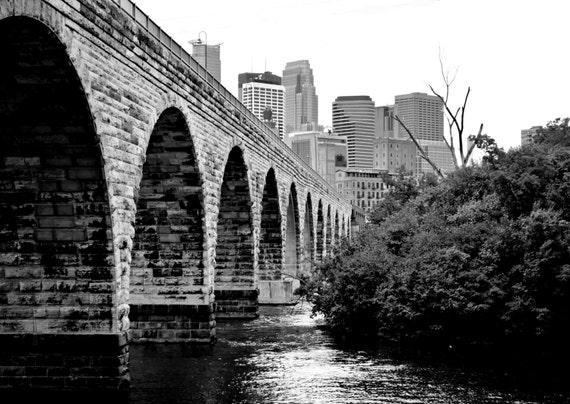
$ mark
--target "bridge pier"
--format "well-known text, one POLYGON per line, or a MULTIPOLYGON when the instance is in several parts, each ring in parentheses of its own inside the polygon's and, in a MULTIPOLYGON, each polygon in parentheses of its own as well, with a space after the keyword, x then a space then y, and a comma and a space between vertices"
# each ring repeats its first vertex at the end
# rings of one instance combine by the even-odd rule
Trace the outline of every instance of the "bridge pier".
POLYGON ((270 305, 285 305, 294 304, 298 298, 294 293, 296 289, 300 287, 300 281, 297 279, 290 278, 276 281, 259 281, 259 304, 270 305))
POLYGON ((62 391, 87 392, 94 391, 115 393, 119 391, 128 392, 130 388, 129 359, 129 337, 127 332, 119 333, 100 333, 96 334, 76 333, 0 333, 0 396, 4 396, 4 390, 36 391, 38 395, 43 391, 62 391))

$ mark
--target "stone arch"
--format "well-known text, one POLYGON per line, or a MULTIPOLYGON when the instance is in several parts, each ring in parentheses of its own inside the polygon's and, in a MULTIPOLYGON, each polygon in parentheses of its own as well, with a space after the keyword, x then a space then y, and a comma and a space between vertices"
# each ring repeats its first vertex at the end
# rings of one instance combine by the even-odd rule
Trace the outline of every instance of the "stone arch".
POLYGON ((347 237, 346 228, 346 219, 344 213, 342 216, 342 235, 343 237, 347 237))
POLYGON ((287 209, 287 220, 285 232, 285 253, 283 263, 284 261, 284 275, 295 278, 298 276, 298 270, 300 246, 300 233, 298 201, 295 183, 291 184, 288 200, 287 209))
POLYGON ((257 316, 258 303, 255 282, 255 269, 252 227, 251 199, 249 190, 248 171, 243 156, 242 150, 236 146, 230 152, 225 167, 221 187, 217 228, 215 283, 216 314, 218 318, 227 317, 253 317, 257 316))
POLYGON ((330 255, 331 250, 332 248, 333 234, 332 223, 331 212, 331 208, 330 203, 327 208, 326 222, 325 239, 325 255, 330 255))
MULTIPOLYGON (((0 302, 5 320, 0 323, 4 343, 0 347, 0 374, 6 375, 5 366, 18 374, 28 374, 27 363, 34 364, 32 369, 57 367, 58 375, 74 375, 72 382, 65 376, 54 378, 48 369, 36 374, 34 383, 45 388, 61 388, 62 384, 72 383, 76 386, 124 388, 128 385, 128 354, 126 332, 128 325, 127 311, 119 291, 126 287, 123 275, 116 271, 109 197, 99 139, 87 96, 65 46, 50 28, 38 20, 22 16, 0 19, 0 53, 2 57, 0 68, 0 218, 2 278, 0 302), (101 373, 110 376, 102 382, 90 377, 94 361, 99 361, 101 373), (21 352, 26 352, 28 363, 21 362, 21 352)), ((7 378, 0 378, 0 386, 5 387, 7 378)))
POLYGON ((185 117, 178 108, 170 107, 162 112, 155 124, 149 139, 138 195, 133 248, 133 260, 131 264, 131 289, 130 293, 133 339, 153 339, 174 341, 191 339, 191 331, 187 326, 192 322, 197 326, 209 323, 208 313, 202 313, 199 319, 189 306, 199 304, 191 297, 207 283, 204 265, 204 207, 201 176, 198 168, 195 149, 185 117))
POLYGON ((319 200, 317 212, 317 216, 316 239, 316 261, 321 262, 324 254, 324 228, 323 207, 322 200, 319 200))
POLYGON ((6 284, 13 285, 0 293, 23 307, 29 306, 29 310, 18 309, 11 317, 14 323, 21 323, 20 331, 50 330, 54 332, 113 332, 119 329, 118 317, 113 316, 116 287, 109 201, 98 137, 84 89, 62 43, 48 27, 37 20, 26 17, 10 17, 0 21, 2 62, 0 66, 0 180, 2 188, 0 195, 0 225, 3 247, 0 256, 4 266, 6 284), (51 319, 43 314, 51 306, 57 307, 57 319, 51 319), (90 283, 101 286, 89 288, 90 283), (25 318, 23 313, 34 313, 25 318), (83 293, 77 293, 79 288, 83 288, 83 293))
POLYGON ((303 268, 306 270, 310 270, 312 267, 312 263, 314 259, 315 251, 314 244, 315 246, 314 237, 313 212, 311 195, 308 191, 305 206, 304 226, 303 231, 303 268))
POLYGON ((271 281, 281 279, 281 273, 283 260, 281 224, 281 216, 279 203, 278 186, 273 168, 270 168, 266 175, 261 206, 261 217, 259 247, 259 281, 271 281))

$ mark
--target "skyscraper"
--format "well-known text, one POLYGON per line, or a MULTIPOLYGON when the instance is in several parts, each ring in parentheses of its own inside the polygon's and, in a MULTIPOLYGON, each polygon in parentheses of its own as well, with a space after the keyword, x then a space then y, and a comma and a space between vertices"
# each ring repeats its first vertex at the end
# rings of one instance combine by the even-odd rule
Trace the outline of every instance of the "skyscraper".
POLYGON ((192 57, 201 65, 219 82, 221 82, 221 71, 220 48, 220 44, 214 45, 208 45, 204 43, 200 40, 191 41, 193 46, 192 51, 192 57))
POLYGON ((240 101, 256 116, 263 121, 269 126, 273 128, 276 134, 283 140, 284 134, 284 107, 285 89, 282 85, 266 83, 257 81, 242 83, 240 101))
POLYGON ((332 117, 333 131, 339 135, 347 136, 348 164, 348 168, 373 168, 373 145, 375 130, 375 108, 374 101, 368 96, 341 96, 336 98, 332 105, 332 117))
POLYGON ((247 72, 238 74, 238 99, 241 100, 242 98, 242 90, 243 84, 251 82, 255 82, 264 83, 268 84, 281 85, 282 83, 281 77, 274 74, 271 72, 267 71, 263 73, 247 72))
MULTIPOLYGON (((425 93, 414 92, 410 94, 400 95, 395 96, 395 113, 405 124, 412 134, 419 140, 442 141, 444 132, 443 123, 443 103, 438 97, 425 94, 425 93)), ((397 132, 399 138, 408 138, 409 136, 403 127, 396 125, 398 127, 397 132)))
POLYGON ((288 62, 283 72, 282 83, 286 90, 285 103, 285 133, 299 131, 316 130, 318 123, 318 99, 314 82, 313 73, 308 60, 299 60, 301 61, 288 62))

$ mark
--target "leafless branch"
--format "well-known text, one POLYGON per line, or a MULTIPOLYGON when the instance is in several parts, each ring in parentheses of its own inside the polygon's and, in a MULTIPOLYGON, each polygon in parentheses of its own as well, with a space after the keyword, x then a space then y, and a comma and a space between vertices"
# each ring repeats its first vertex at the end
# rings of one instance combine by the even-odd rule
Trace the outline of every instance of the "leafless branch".
POLYGON ((444 178, 445 176, 441 170, 436 166, 426 153, 415 137, 400 118, 398 115, 394 115, 394 119, 401 125, 408 134, 420 152, 420 156, 426 160, 438 175, 440 178, 444 178))
MULTIPOLYGON (((471 145, 469 147, 465 158, 463 162, 463 165, 466 165, 468 162, 471 155, 473 151, 476 146, 476 141, 473 141, 471 145)), ((477 135, 475 138, 475 139, 479 139, 481 137, 483 128, 483 124, 481 123, 478 134, 477 135)))
POLYGON ((460 126, 461 130, 458 130, 459 145, 460 151, 461 160, 464 161, 463 142, 464 119, 464 115, 468 98, 470 93, 470 87, 468 87, 468 89, 466 93, 463 106, 461 109, 461 122, 460 126))
POLYGON ((449 80, 449 72, 444 70, 443 59, 443 54, 440 47, 439 54, 440 70, 446 86, 446 97, 445 99, 447 102, 449 94, 449 90, 456 77, 458 72, 458 68, 456 68, 455 74, 451 80, 449 80))

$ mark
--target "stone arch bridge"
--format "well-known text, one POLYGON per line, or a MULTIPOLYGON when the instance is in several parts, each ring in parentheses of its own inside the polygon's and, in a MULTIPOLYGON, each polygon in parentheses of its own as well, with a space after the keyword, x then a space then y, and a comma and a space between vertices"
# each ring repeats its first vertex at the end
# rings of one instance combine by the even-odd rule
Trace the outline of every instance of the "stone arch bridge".
POLYGON ((0 388, 33 388, 129 390, 128 344, 132 341, 157 341, 212 342, 215 338, 215 321, 222 317, 256 317, 259 302, 281 302, 289 297, 297 275, 329 253, 336 240, 351 233, 352 207, 298 157, 129 0, 5 0, 0 3, 0 303, 0 388))

